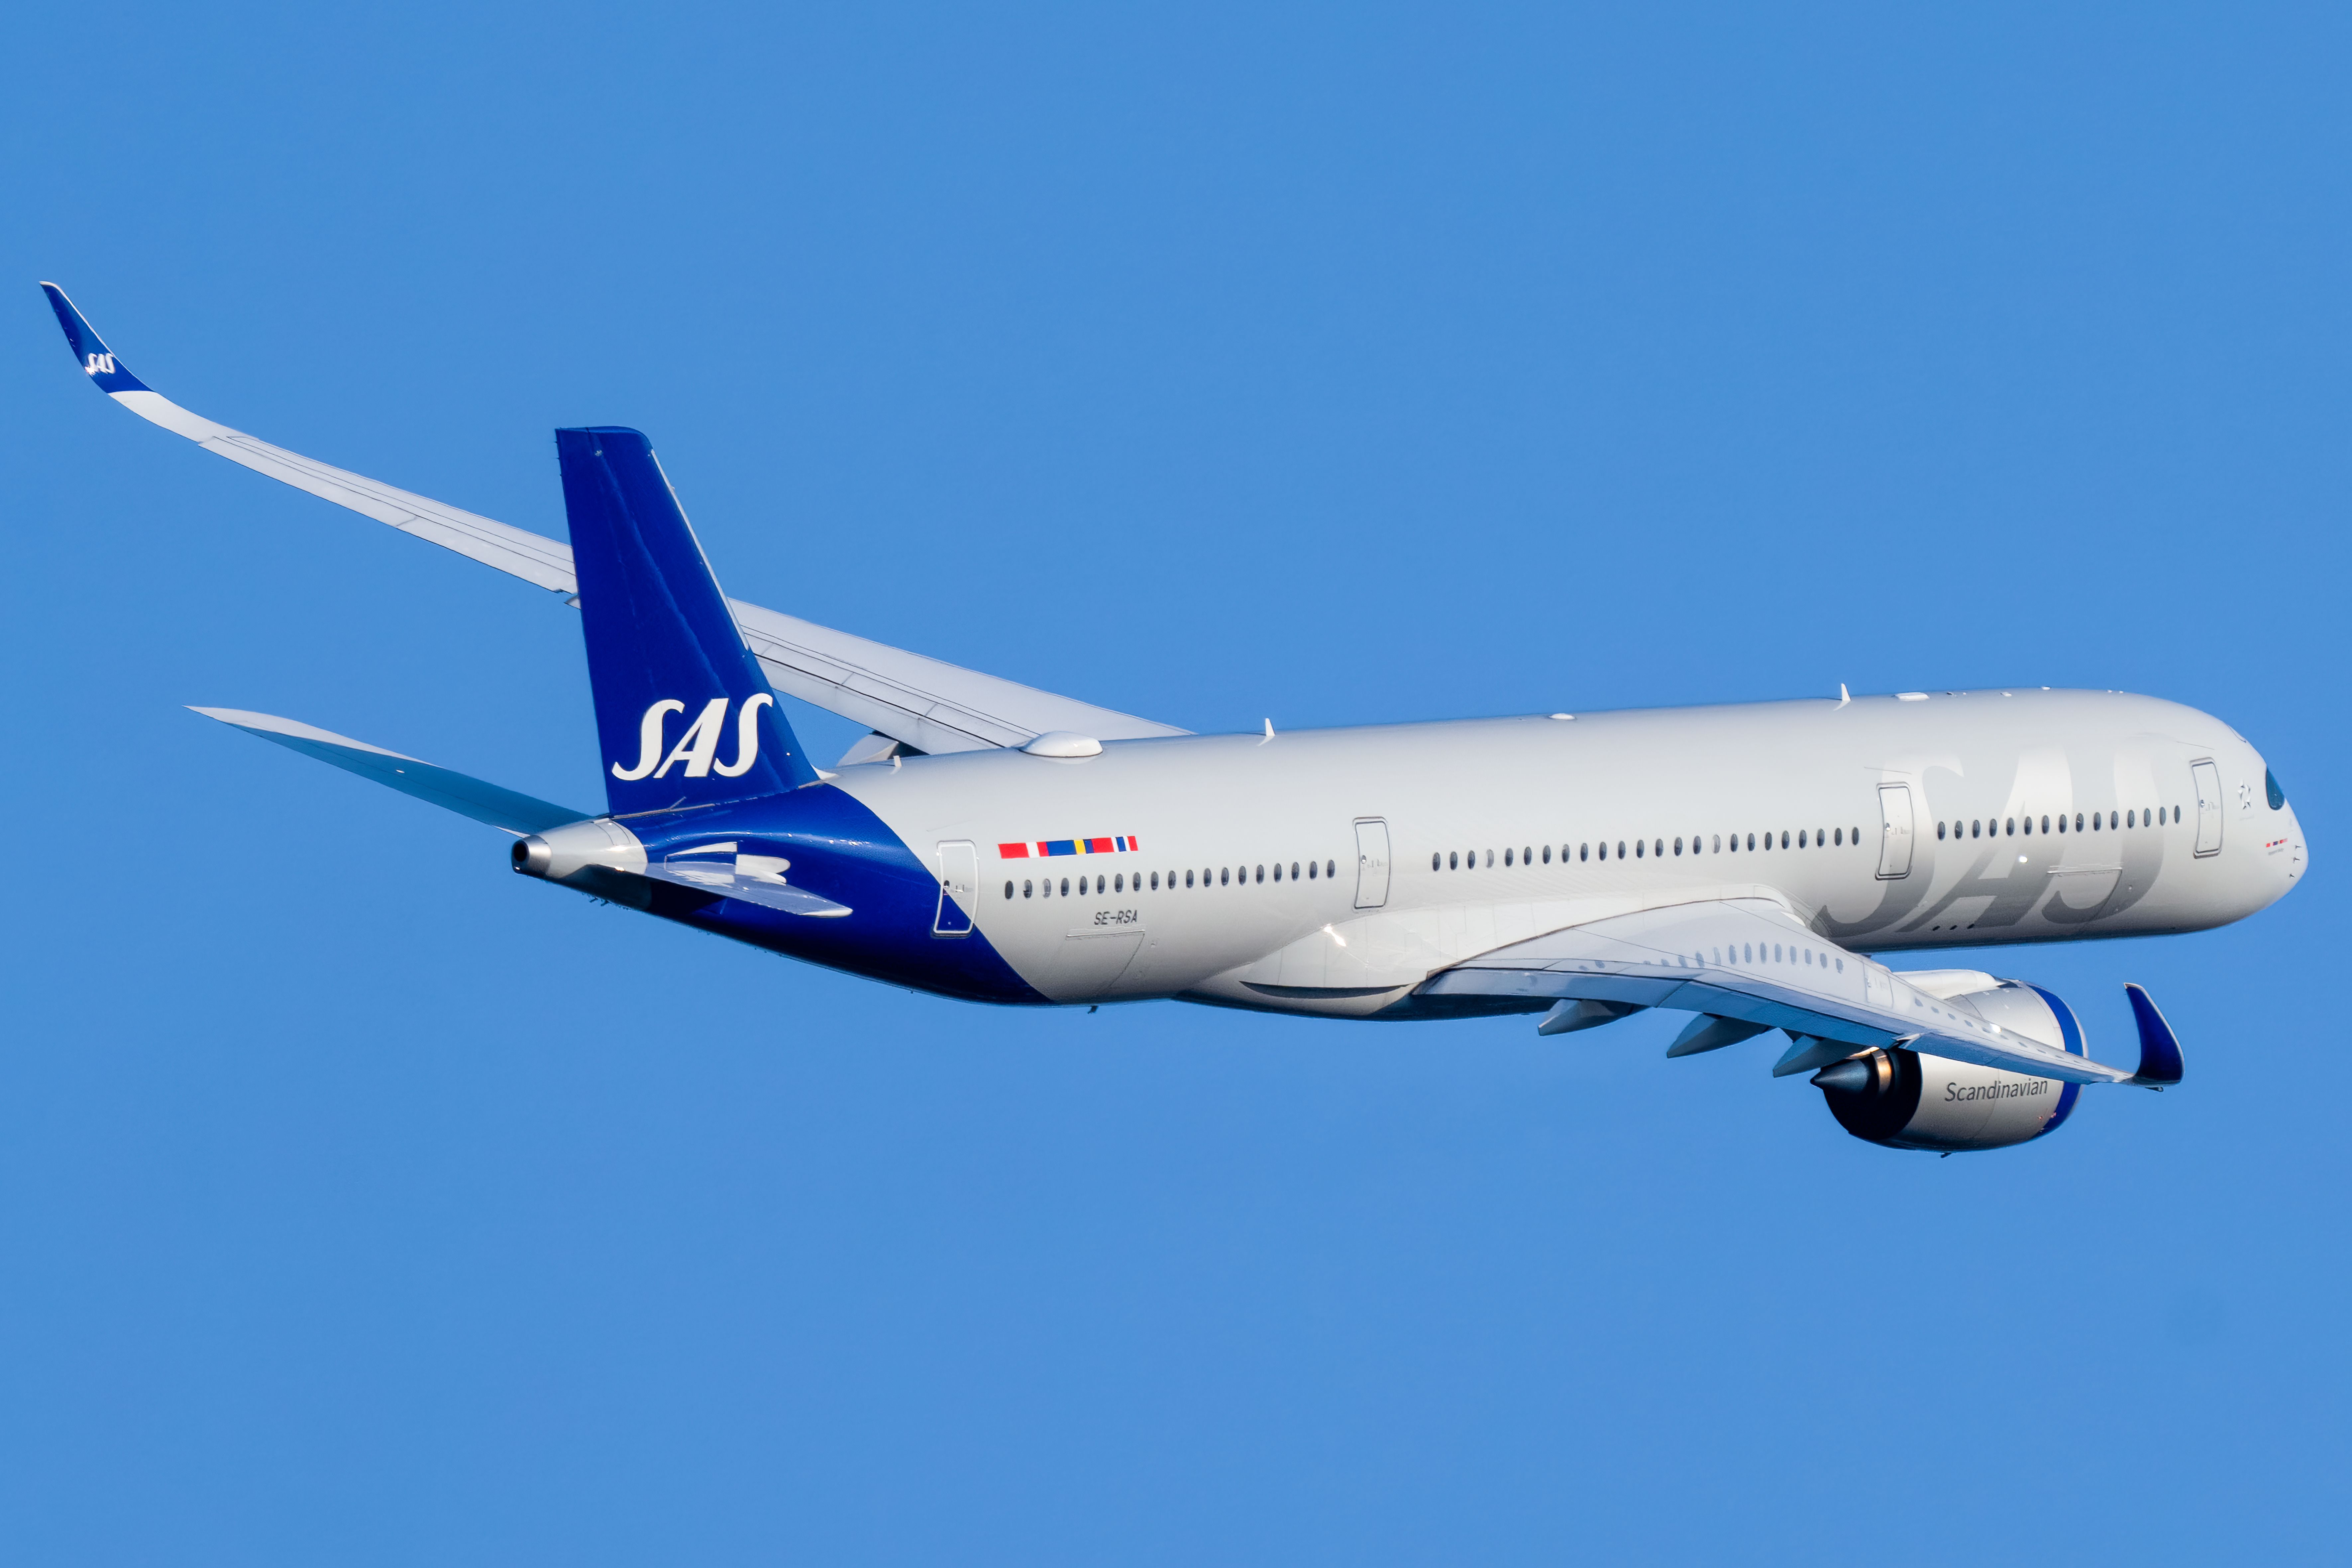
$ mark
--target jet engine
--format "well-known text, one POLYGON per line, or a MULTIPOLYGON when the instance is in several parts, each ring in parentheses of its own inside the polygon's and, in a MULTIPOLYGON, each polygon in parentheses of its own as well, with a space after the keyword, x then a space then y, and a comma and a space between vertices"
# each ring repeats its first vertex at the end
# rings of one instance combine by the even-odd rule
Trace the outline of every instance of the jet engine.
MULTIPOLYGON (((2044 1135, 2063 1124, 2074 1109, 2082 1086, 1943 1058, 1896 1047, 1869 1051, 1826 1067, 1812 1078, 1840 1124, 1855 1136, 1885 1146, 1946 1152, 2007 1147, 2044 1135)), ((2008 1029, 2077 1055, 2084 1055, 2084 1034, 2072 1010, 2056 995, 2029 984, 1971 971, 1905 973, 1911 985, 2008 1029)))

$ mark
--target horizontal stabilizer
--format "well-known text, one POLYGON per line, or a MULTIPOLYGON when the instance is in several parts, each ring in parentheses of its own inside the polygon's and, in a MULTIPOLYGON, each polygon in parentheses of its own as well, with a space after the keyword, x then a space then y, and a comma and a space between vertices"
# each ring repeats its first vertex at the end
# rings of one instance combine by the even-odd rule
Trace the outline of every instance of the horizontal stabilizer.
POLYGON ((770 877, 745 874, 722 863, 681 863, 648 864, 642 875, 676 885, 798 915, 836 919, 853 913, 850 908, 770 877))
POLYGON ((518 835, 535 833, 586 818, 590 815, 531 797, 387 750, 284 718, 237 710, 194 707, 192 710, 458 814, 518 835))

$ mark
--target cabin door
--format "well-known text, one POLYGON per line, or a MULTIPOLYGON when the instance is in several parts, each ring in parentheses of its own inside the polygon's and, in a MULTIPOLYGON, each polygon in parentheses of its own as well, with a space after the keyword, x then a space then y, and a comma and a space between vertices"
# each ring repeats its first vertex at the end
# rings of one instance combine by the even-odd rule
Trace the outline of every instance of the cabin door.
POLYGON ((1878 791, 1882 813, 1881 860, 1876 875, 1883 879, 1896 879, 1908 876, 1913 854, 1914 820, 1910 791, 1906 784, 1882 784, 1878 791))
POLYGON ((1390 881, 1390 842, 1388 826, 1382 818, 1358 819, 1354 825, 1358 851, 1358 886, 1354 906, 1359 909, 1374 909, 1386 905, 1390 881))
POLYGON ((2200 760, 2190 764, 2196 799, 2196 827, 2195 856, 2203 857, 2218 853, 2222 846, 2222 800, 2218 768, 2211 760, 2200 760))
POLYGON ((971 841, 946 841, 939 844, 937 862, 940 895, 933 931, 938 937, 960 937, 969 934, 974 927, 971 911, 977 907, 977 850, 971 841))

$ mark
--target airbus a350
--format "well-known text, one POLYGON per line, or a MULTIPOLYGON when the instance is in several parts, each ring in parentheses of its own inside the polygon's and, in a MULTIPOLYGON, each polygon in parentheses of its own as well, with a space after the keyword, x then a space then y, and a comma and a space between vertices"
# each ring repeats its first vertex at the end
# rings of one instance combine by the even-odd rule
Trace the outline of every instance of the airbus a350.
POLYGON ((2208 930, 2263 910, 2298 880, 2307 856, 2297 817, 2258 751, 2218 718, 2158 698, 2101 690, 1932 690, 1649 710, 1581 711, 1312 731, 1198 735, 826 628, 723 595, 646 436, 616 426, 556 432, 568 545, 314 461, 186 411, 134 377, 54 285, 43 285, 82 371, 113 402, 219 456, 509 574, 576 608, 584 637, 606 796, 602 813, 548 803, 290 719, 211 707, 197 711, 507 832, 515 872, 795 958, 970 1002, 1060 1006, 1163 999, 1328 1019, 1402 1022, 1528 1013, 1545 1036, 1588 1031, 1654 1007, 1690 1014, 1668 1057, 1771 1041, 1773 1076, 1808 1075, 1847 1131, 1887 1146, 1948 1152, 2021 1143, 2063 1124, 2084 1085, 2171 1086, 2182 1078, 2179 1041, 2143 987, 2125 987, 2139 1041, 2133 1068, 2092 1060, 2074 1011, 2042 987, 1965 967, 1889 968, 1878 955, 2208 930), (829 768, 812 764, 774 699, 780 692, 850 718, 871 732, 829 768))

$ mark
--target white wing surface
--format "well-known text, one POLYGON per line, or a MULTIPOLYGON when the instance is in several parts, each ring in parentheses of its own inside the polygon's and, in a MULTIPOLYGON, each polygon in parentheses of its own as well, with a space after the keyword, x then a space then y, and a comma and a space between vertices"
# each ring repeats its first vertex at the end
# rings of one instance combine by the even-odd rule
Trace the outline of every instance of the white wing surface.
MULTIPOLYGON (((821 626, 740 600, 730 600, 740 629, 776 689, 840 714, 919 752, 936 753, 1022 744, 1048 731, 1070 731, 1105 740, 1178 735, 1185 731, 1041 690, 821 626)), ((227 459, 560 595, 576 593, 570 546, 312 459, 196 415, 153 391, 123 368, 60 289, 43 284, 70 345, 99 388, 128 410, 227 459)))
POLYGON ((2062 1081, 2100 1083, 2136 1081, 2136 1075, 2032 1039, 1979 1016, 1959 999, 1941 999, 1910 984, 1902 975, 1821 938, 1780 904, 1762 898, 1694 902, 1605 919, 1496 950, 1446 970, 1421 987, 1421 994, 1549 997, 1685 1010, 1852 1046, 1853 1051, 1898 1045, 1930 1055, 2062 1081))

